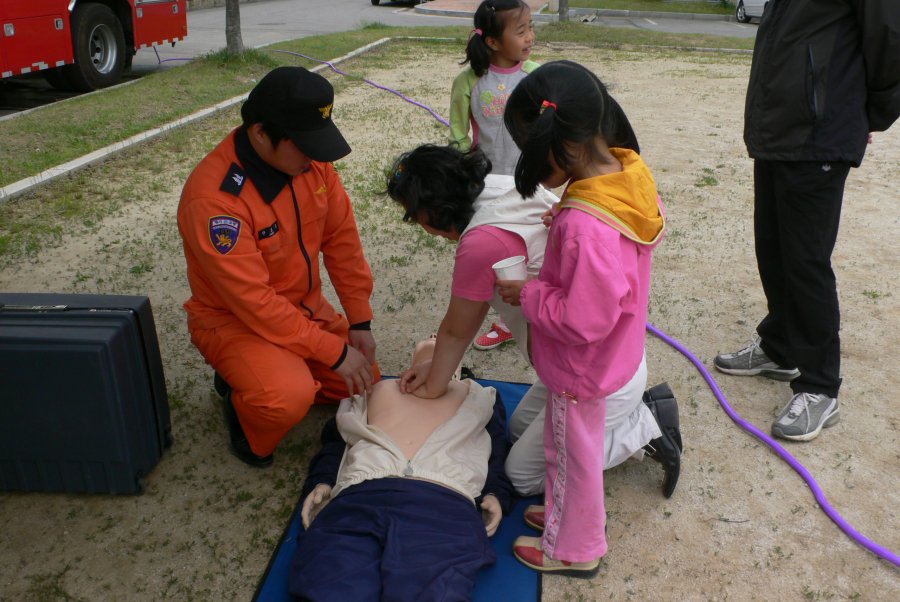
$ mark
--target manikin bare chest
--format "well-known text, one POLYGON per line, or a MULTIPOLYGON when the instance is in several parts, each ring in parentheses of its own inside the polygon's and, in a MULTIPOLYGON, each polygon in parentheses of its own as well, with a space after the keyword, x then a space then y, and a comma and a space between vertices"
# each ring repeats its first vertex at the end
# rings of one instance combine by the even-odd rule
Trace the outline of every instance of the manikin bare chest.
POLYGON ((449 385, 447 393, 438 399, 423 399, 411 394, 400 393, 398 380, 382 380, 375 385, 368 397, 368 423, 382 430, 393 440, 408 459, 413 458, 434 430, 439 426, 454 416, 468 393, 468 384, 453 380, 449 385))

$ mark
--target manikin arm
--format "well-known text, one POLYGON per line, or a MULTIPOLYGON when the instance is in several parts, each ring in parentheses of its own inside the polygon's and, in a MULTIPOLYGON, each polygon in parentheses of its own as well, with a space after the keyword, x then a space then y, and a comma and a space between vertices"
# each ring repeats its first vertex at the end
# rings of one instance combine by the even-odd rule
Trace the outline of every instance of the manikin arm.
POLYGON ((324 424, 321 435, 321 448, 310 462, 308 474, 303 486, 301 496, 305 497, 309 495, 317 485, 322 484, 333 487, 336 481, 337 475, 345 448, 345 443, 337 428, 336 419, 332 417, 324 424))
POLYGON ((332 486, 325 484, 318 484, 304 500, 301 510, 301 518, 304 529, 308 529, 311 522, 330 500, 332 486))
POLYGON ((488 537, 493 536, 499 526, 502 519, 502 511, 500 503, 493 494, 485 494, 482 499, 480 506, 481 507, 482 517, 488 537))
POLYGON ((485 427, 491 438, 491 452, 488 465, 488 472, 485 484, 482 491, 482 497, 475 500, 484 507, 483 498, 490 495, 495 497, 503 514, 508 514, 514 504, 516 495, 512 484, 505 472, 505 464, 510 445, 507 433, 505 407, 498 391, 494 403, 492 418, 485 427))

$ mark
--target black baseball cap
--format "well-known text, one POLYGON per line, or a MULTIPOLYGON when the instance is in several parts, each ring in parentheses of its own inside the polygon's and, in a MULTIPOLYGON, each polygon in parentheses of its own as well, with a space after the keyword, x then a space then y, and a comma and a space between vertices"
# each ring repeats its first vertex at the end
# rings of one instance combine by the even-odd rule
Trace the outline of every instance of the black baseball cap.
POLYGON ((332 120, 334 93, 333 87, 325 77, 298 66, 283 66, 274 69, 264 76, 251 92, 241 108, 241 114, 245 124, 268 122, 283 128, 288 136, 301 151, 313 160, 323 162, 335 161, 349 154, 351 149, 332 120))

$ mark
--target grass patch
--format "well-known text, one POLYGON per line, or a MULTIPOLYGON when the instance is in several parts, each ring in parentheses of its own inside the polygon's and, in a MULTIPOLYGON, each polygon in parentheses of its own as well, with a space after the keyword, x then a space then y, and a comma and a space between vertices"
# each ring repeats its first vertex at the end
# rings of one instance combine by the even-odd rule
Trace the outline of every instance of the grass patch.
POLYGON ((0 164, 0 185, 5 185, 108 145, 174 120, 233 96, 246 92, 260 76, 278 64, 268 53, 251 51, 238 56, 230 56, 224 51, 180 67, 149 75, 131 84, 121 86, 47 106, 28 114, 0 123, 0 133, 4 140, 0 164))
MULTIPOLYGON (((67 100, 0 123, 0 137, 5 141, 0 150, 0 186, 5 186, 113 143, 188 115, 201 109, 248 92, 263 74, 278 65, 317 66, 316 62, 278 51, 283 50, 323 59, 333 59, 382 38, 405 36, 449 38, 446 42, 404 42, 408 44, 448 43, 458 45, 461 57, 469 26, 405 28, 371 24, 355 31, 304 38, 234 55, 220 51, 178 67, 149 75, 130 84, 67 100)), ((538 44, 572 43, 595 47, 608 46, 626 48, 645 46, 723 48, 752 48, 753 40, 700 35, 661 34, 653 31, 593 27, 571 22, 542 25, 538 31, 538 44)))
POLYGON ((735 9, 735 2, 721 0, 717 1, 662 0, 569 0, 569 9, 579 8, 625 10, 653 12, 671 12, 701 14, 711 14, 732 15, 735 9))

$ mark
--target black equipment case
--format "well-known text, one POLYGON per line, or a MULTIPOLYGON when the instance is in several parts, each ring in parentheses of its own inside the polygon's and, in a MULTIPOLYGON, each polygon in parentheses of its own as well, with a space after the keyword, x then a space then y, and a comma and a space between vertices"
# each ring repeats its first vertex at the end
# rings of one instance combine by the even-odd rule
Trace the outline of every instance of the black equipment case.
POLYGON ((142 493, 144 477, 157 465, 164 449, 172 444, 169 408, 159 347, 149 299, 141 296, 0 293, 0 490, 112 493, 142 493))

